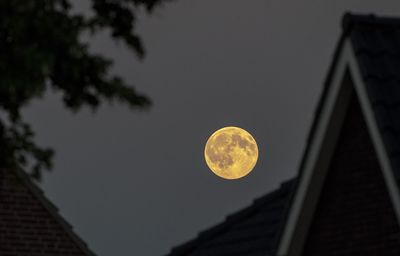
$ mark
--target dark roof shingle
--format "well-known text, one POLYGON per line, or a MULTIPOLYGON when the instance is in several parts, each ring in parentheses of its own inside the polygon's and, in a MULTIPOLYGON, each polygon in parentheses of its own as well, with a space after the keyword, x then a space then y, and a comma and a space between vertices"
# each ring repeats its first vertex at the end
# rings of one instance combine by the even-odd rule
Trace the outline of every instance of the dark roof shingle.
POLYGON ((373 15, 362 15, 346 14, 343 20, 343 28, 353 47, 366 89, 375 114, 376 121, 381 134, 392 165, 393 171, 398 183, 400 182, 400 77, 400 18, 387 18, 377 17, 373 15))
POLYGON ((225 221, 205 231, 199 233, 198 237, 178 247, 173 248, 168 256, 178 256, 185 255, 196 256, 217 255, 219 256, 228 255, 232 256, 237 255, 242 255, 255 256, 260 255, 267 256, 275 253, 279 235, 286 216, 289 200, 293 190, 295 181, 293 179, 282 184, 280 188, 254 201, 252 205, 234 214, 228 216, 225 221))

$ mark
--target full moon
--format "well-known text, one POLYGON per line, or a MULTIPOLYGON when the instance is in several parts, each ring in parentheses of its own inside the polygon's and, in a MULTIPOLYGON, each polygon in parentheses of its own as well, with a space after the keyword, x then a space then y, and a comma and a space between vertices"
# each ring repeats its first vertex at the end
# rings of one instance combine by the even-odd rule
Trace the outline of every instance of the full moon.
POLYGON ((227 179, 237 179, 245 176, 251 172, 255 166, 258 158, 258 148, 255 140, 252 135, 242 128, 230 126, 231 127, 225 127, 218 130, 212 134, 206 143, 204 153, 206 162, 209 168, 218 176, 227 179))

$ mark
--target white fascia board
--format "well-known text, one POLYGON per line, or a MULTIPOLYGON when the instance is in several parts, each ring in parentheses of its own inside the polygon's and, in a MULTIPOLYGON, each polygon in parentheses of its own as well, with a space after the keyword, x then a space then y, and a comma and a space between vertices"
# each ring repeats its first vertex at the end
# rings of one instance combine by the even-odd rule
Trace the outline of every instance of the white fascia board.
POLYGON ((348 56, 349 66, 350 67, 354 85, 367 125, 370 135, 372 139, 375 150, 377 153, 379 161, 385 182, 397 217, 398 223, 400 223, 400 198, 399 189, 395 179, 391 164, 380 132, 378 127, 370 99, 367 94, 366 87, 359 68, 353 48, 349 46, 348 52, 349 52, 348 56))
MULTIPOLYGON (((278 248, 277 255, 282 256, 288 255, 290 249, 291 255, 300 254, 301 248, 308 229, 311 218, 310 214, 303 215, 305 210, 312 212, 317 200, 324 178, 327 168, 321 168, 316 172, 318 160, 322 157, 320 152, 326 147, 328 126, 332 124, 331 120, 334 109, 337 105, 338 96, 342 88, 344 78, 347 66, 348 51, 343 51, 343 48, 349 48, 349 43, 347 38, 338 58, 334 72, 333 78, 328 86, 327 90, 326 100, 322 103, 322 107, 319 119, 314 132, 309 151, 304 160, 305 162, 302 170, 300 170, 300 175, 297 187, 283 232, 281 238, 278 248), (311 201, 310 207, 303 207, 311 201), (302 230, 298 230, 301 222, 302 230), (297 248, 297 254, 295 248, 293 251, 291 247, 297 248), (305 232, 302 234, 298 233, 301 231, 305 232), (295 234, 299 236, 295 238, 295 234), (310 186, 312 181, 312 186, 310 186)), ((330 159, 325 159, 326 166, 330 159)), ((346 104, 341 104, 347 106, 348 101, 346 104)), ((329 158, 330 156, 325 156, 329 158)))
MULTIPOLYGON (((301 254, 304 243, 316 204, 327 168, 317 168, 317 163, 321 157, 321 151, 327 146, 325 138, 332 122, 330 122, 337 102, 341 100, 338 96, 344 85, 343 80, 347 69, 350 73, 352 83, 357 96, 364 116, 366 121, 369 133, 376 151, 385 182, 397 217, 398 223, 400 223, 400 195, 389 158, 376 122, 375 116, 366 89, 351 43, 346 39, 341 50, 335 69, 333 78, 328 88, 327 96, 322 108, 321 113, 310 148, 309 152, 305 160, 304 166, 300 173, 299 183, 292 204, 282 235, 278 248, 277 256, 296 256, 301 254), (304 215, 305 210, 310 213, 304 215)), ((330 163, 327 158, 324 163, 330 163)))

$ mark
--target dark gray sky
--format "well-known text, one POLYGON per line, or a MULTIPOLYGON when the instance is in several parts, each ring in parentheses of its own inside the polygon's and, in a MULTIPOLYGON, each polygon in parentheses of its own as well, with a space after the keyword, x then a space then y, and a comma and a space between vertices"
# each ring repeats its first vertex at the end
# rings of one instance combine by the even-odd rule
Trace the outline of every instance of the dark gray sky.
POLYGON ((222 220, 227 215, 250 203, 254 199, 275 188, 284 180, 295 175, 313 114, 340 30, 341 15, 347 10, 383 14, 400 15, 400 4, 398 0, 386 1, 332 1, 306 0, 300 1, 272 0, 180 0, 164 6, 151 17, 141 17, 140 31, 149 53, 143 62, 137 62, 134 54, 103 36, 94 39, 93 48, 115 59, 115 72, 134 84, 139 91, 147 93, 155 103, 150 112, 131 111, 122 105, 104 105, 94 114, 88 109, 74 115, 63 108, 59 95, 50 93, 42 101, 37 101, 27 109, 26 115, 36 129, 38 142, 54 147, 57 151, 54 172, 45 176, 42 186, 46 194, 60 209, 61 213, 95 252, 102 256, 121 255, 164 255, 173 247, 192 238, 200 231, 222 220), (214 130, 227 125, 239 126, 251 132, 258 142, 260 151, 259 161, 253 172, 246 178, 234 181, 222 180, 208 170, 202 157, 205 141, 214 130))

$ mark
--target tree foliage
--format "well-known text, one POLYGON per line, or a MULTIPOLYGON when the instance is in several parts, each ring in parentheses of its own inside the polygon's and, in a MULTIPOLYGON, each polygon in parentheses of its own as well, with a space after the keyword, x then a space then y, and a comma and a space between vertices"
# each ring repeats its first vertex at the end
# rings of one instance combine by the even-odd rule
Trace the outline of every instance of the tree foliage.
POLYGON ((29 0, 25 1, 0 1, 0 168, 24 168, 35 178, 39 180, 44 169, 51 170, 52 164, 53 149, 39 147, 34 140, 34 133, 29 125, 21 115, 21 109, 34 99, 41 96, 51 88, 57 91, 61 92, 65 106, 72 111, 77 111, 85 105, 96 109, 103 101, 115 101, 124 103, 133 108, 145 108, 150 106, 151 102, 146 96, 138 93, 120 77, 110 74, 111 60, 99 54, 89 52, 89 45, 81 40, 82 36, 88 33, 92 35, 105 30, 110 31, 113 39, 121 41, 127 45, 139 58, 143 58, 145 51, 139 36, 136 32, 135 27, 138 10, 143 9, 150 12, 165 0, 90 0, 93 14, 89 16, 73 12, 70 0, 29 0))

